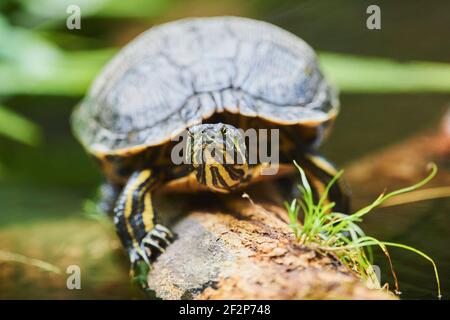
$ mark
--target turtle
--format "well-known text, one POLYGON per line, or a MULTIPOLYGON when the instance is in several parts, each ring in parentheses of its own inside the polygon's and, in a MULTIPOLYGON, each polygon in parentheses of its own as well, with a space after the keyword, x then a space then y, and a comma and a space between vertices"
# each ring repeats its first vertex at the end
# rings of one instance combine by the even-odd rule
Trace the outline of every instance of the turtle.
MULTIPOLYGON (((278 130, 279 172, 292 173, 293 159, 302 166, 313 184, 316 195, 320 195, 337 172, 336 166, 319 154, 317 149, 328 135, 339 110, 338 92, 327 80, 321 70, 314 50, 299 37, 270 23, 247 18, 226 16, 222 17, 186 18, 150 28, 128 44, 106 65, 72 115, 73 132, 84 147, 98 162, 107 180, 101 187, 100 207, 112 215, 118 236, 130 259, 131 272, 136 278, 143 265, 150 267, 159 254, 176 238, 169 228, 161 224, 152 202, 154 193, 159 189, 199 192, 233 193, 254 182, 280 176, 262 174, 269 164, 263 160, 249 161, 250 147, 245 135, 246 130, 278 130), (180 148, 180 137, 183 137, 181 161, 173 161, 174 148, 180 148)), ((334 184, 327 196, 342 213, 348 209, 348 191, 341 184, 334 184)))

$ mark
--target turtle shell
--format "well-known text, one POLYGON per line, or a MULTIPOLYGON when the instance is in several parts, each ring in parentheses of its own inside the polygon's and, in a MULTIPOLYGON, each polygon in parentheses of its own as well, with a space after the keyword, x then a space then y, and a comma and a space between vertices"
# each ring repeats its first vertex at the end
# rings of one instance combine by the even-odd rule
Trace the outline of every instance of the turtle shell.
POLYGON ((94 82, 84 101, 77 108, 72 118, 75 133, 85 147, 92 153, 106 154, 128 152, 162 144, 181 133, 188 127, 198 124, 216 113, 225 111, 249 117, 258 117, 277 124, 317 126, 334 117, 338 110, 338 100, 335 92, 320 72, 316 56, 311 47, 295 35, 268 23, 245 18, 229 17, 184 19, 154 27, 142 34, 121 50, 104 69, 94 82))

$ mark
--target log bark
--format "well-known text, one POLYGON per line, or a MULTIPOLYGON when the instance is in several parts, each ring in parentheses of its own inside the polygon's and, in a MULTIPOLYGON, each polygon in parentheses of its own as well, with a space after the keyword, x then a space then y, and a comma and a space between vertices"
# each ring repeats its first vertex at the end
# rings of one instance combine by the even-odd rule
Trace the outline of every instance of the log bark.
MULTIPOLYGON (((164 299, 396 299, 390 292, 369 289, 332 254, 323 254, 311 248, 300 246, 288 225, 287 215, 284 209, 272 202, 258 200, 256 204, 250 199, 240 199, 239 195, 227 196, 224 202, 221 198, 212 202, 220 203, 214 208, 202 208, 192 209, 189 214, 177 222, 173 228, 178 237, 156 261, 148 279, 150 288, 156 292, 157 297, 164 299)), ((272 191, 266 190, 258 194, 273 195, 272 191)))

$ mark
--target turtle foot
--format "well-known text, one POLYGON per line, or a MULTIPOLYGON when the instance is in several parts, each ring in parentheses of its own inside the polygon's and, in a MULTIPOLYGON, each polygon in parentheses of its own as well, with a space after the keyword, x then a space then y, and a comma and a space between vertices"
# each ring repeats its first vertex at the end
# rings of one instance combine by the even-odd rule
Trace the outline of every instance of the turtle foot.
POLYGON ((141 240, 139 247, 134 247, 129 250, 130 262, 131 260, 130 275, 132 280, 145 290, 148 289, 147 276, 151 269, 151 264, 160 254, 164 252, 167 247, 175 238, 174 234, 167 228, 158 224, 141 240))

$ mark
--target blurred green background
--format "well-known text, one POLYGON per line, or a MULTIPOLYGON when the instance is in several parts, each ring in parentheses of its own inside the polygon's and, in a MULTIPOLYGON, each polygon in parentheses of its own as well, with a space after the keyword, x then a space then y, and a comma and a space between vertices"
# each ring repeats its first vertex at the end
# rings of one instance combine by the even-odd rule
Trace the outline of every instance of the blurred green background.
MULTIPOLYGON (((375 1, 381 8, 382 30, 366 29, 366 7, 373 2, 358 0, 348 1, 322 0, 250 0, 246 1, 178 0, 1 0, 0 5, 0 298, 140 298, 129 284, 127 263, 109 222, 90 216, 83 207, 85 200, 92 197, 101 178, 99 171, 72 136, 69 121, 71 111, 83 96, 96 74, 118 49, 140 33, 153 25, 188 16, 233 15, 252 17, 276 24, 300 36, 318 51, 325 73, 341 90, 342 113, 331 138, 322 149, 328 156, 342 166, 426 130, 437 127, 450 102, 450 1, 375 1), (80 265, 82 272, 82 290, 66 290, 66 267, 72 264, 80 265), (76 3, 81 9, 81 30, 66 29, 66 7, 76 3), (45 261, 60 268, 61 274, 48 272, 29 264, 20 263, 22 256, 10 256, 11 252, 45 261)), ((429 205, 416 205, 412 230, 403 228, 396 216, 382 215, 380 219, 387 219, 399 228, 384 228, 375 223, 366 223, 367 231, 382 239, 403 242, 416 246, 435 257, 441 270, 445 297, 450 286, 450 254, 448 250, 450 230, 449 201, 440 199, 429 205), (430 223, 420 223, 425 215, 430 223)), ((395 257, 405 298, 435 298, 435 286, 431 269, 418 258, 397 251, 395 257)), ((388 281, 388 273, 382 267, 384 280, 388 281)))

